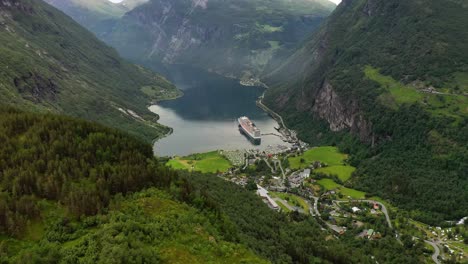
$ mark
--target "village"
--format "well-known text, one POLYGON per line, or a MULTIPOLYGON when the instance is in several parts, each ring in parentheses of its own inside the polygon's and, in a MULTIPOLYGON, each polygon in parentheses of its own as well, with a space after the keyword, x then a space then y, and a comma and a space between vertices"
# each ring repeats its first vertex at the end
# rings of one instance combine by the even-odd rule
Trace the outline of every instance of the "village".
POLYGON ((192 155, 185 157, 174 157, 165 164, 174 168, 210 173, 254 192, 273 210, 283 213, 298 213, 314 217, 324 230, 329 230, 331 237, 337 239, 348 237, 371 241, 390 237, 403 244, 417 245, 430 262, 440 263, 444 260, 466 261, 468 257, 467 233, 468 229, 464 219, 452 223, 448 223, 443 227, 433 227, 400 215, 408 213, 372 193, 368 193, 352 188, 353 173, 356 169, 349 164, 347 155, 341 152, 334 146, 311 147, 301 142, 288 147, 284 146, 269 146, 264 150, 253 149, 245 150, 226 150, 192 155))
POLYGON ((277 129, 285 145, 268 146, 263 150, 257 149, 221 150, 208 153, 191 155, 185 159, 178 157, 169 160, 168 165, 174 168, 194 170, 213 174, 255 192, 271 209, 283 213, 300 213, 316 218, 324 230, 329 230, 332 238, 349 237, 371 241, 391 237, 400 243, 420 247, 429 262, 440 263, 447 260, 462 261, 468 260, 468 229, 463 218, 459 223, 448 223, 444 228, 429 226, 406 217, 398 217, 404 212, 373 193, 368 193, 352 188, 351 179, 356 168, 349 164, 348 155, 340 152, 336 146, 312 147, 298 139, 296 132, 286 127, 281 116, 271 110, 262 103, 262 96, 256 104, 270 114, 280 124, 277 129))
POLYGON ((342 236, 352 236, 358 239, 377 240, 389 236, 395 238, 401 243, 420 243, 429 260, 439 264, 443 260, 455 259, 461 261, 468 259, 467 245, 461 235, 466 228, 463 222, 452 228, 432 227, 413 221, 404 225, 395 220, 399 210, 380 198, 364 192, 350 188, 349 182, 355 169, 347 163, 347 155, 340 153, 336 147, 317 147, 311 148, 304 143, 297 144, 290 148, 274 147, 264 151, 253 150, 221 152, 230 162, 237 165, 223 173, 217 175, 223 178, 248 189, 254 189, 257 193, 271 209, 286 213, 297 212, 315 217, 322 225, 324 229, 328 229, 335 238, 342 236))

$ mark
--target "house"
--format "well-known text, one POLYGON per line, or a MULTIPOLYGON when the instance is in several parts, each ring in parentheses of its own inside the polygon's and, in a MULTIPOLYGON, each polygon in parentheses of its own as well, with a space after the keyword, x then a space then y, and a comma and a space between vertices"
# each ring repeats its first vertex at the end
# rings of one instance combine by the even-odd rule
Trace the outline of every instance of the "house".
POLYGON ((362 210, 357 207, 352 207, 352 209, 353 213, 357 213, 358 212, 362 210))
POLYGON ((305 179, 306 178, 310 177, 311 171, 310 169, 305 169, 302 173, 301 177, 305 179))
POLYGON ((379 210, 380 208, 379 204, 378 203, 374 203, 373 205, 373 209, 375 210, 379 210))

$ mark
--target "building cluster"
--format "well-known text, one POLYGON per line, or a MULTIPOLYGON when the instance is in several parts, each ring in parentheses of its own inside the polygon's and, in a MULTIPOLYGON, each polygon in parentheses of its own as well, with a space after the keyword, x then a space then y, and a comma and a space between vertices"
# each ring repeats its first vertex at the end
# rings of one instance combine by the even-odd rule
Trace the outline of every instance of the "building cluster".
POLYGON ((311 169, 305 169, 305 170, 298 172, 293 173, 288 177, 288 181, 289 181, 291 187, 294 188, 300 187, 304 181, 304 180, 309 178, 311 173, 311 169))

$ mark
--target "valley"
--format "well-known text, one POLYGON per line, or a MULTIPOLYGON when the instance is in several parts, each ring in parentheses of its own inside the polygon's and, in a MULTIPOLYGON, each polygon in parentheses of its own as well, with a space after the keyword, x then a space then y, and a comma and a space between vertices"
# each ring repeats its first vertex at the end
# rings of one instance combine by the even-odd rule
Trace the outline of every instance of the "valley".
POLYGON ((291 144, 282 141, 279 132, 274 129, 278 126, 277 122, 261 109, 256 106, 256 100, 263 92, 265 88, 257 87, 249 87, 240 85, 238 80, 226 78, 206 71, 180 65, 169 67, 168 76, 177 87, 183 91, 184 96, 175 100, 163 101, 151 106, 150 110, 160 117, 159 123, 172 128, 172 134, 155 142, 154 146, 155 154, 161 156, 188 155, 194 153, 206 152, 216 150, 229 150, 257 148, 262 149, 282 147, 287 148, 291 144), (242 116, 249 116, 261 130, 263 140, 259 146, 255 146, 239 131, 237 119, 242 116))
POLYGON ((327 0, 126 0, 116 3, 106 0, 4 0, 0 2, 0 234, 0 263, 139 263, 208 263, 347 264, 409 263, 468 264, 468 78, 468 6, 461 0, 342 0, 338 6, 327 0))

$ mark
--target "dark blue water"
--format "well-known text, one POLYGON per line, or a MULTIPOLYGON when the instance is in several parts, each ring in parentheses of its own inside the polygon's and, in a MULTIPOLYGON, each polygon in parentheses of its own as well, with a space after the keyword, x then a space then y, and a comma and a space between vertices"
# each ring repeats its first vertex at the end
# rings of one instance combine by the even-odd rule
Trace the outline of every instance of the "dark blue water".
POLYGON ((184 155, 214 150, 251 149, 257 148, 263 149, 270 145, 284 144, 277 136, 263 136, 261 146, 254 145, 243 135, 238 131, 237 118, 244 115, 253 120, 263 133, 278 133, 273 129, 278 124, 270 116, 257 107, 255 101, 263 93, 264 89, 259 87, 246 87, 239 84, 237 80, 227 78, 200 70, 184 67, 177 67, 170 70, 170 79, 184 92, 184 96, 175 100, 161 102, 151 107, 152 111, 160 115, 160 123, 175 129, 173 134, 156 142, 154 147, 156 154, 161 156, 184 155))

